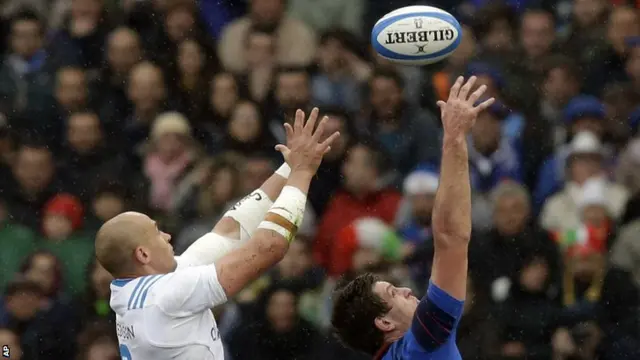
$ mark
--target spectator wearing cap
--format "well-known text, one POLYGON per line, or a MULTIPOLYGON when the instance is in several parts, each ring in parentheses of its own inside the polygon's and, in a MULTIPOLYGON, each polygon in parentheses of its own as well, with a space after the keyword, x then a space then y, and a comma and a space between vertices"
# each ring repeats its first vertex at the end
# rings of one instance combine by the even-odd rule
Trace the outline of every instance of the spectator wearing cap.
POLYGON ((230 23, 223 31, 218 46, 218 52, 222 64, 226 69, 238 73, 246 71, 247 59, 243 51, 243 44, 251 27, 256 26, 268 29, 276 35, 276 61, 278 65, 291 66, 308 66, 313 60, 316 48, 316 39, 312 29, 302 22, 287 15, 285 0, 250 0, 248 14, 230 23))
POLYGON ((514 145, 501 131, 501 127, 510 111, 502 103, 496 102, 488 109, 479 115, 475 125, 472 129, 469 141, 469 152, 470 172, 472 188, 478 193, 486 193, 490 191, 501 181, 508 179, 520 181, 522 177, 520 159, 514 145))
POLYGON ((406 217, 402 216, 402 218, 399 210, 398 218, 396 222, 399 229, 399 233, 407 242, 418 245, 431 238, 431 217, 435 199, 435 196, 439 183, 438 175, 432 172, 421 170, 416 170, 408 175, 405 179, 403 185, 404 201, 408 206, 408 213, 406 217))
POLYGON ((150 182, 150 189, 149 198, 151 207, 162 212, 168 212, 174 210, 180 201, 181 191, 195 180, 190 174, 195 167, 199 158, 199 153, 192 136, 192 129, 187 120, 182 114, 175 112, 166 112, 157 117, 152 126, 149 147, 144 159, 144 173, 150 182))
POLYGON ((540 218, 540 223, 543 228, 552 231, 560 231, 577 228, 582 223, 580 209, 584 187, 588 180, 599 178, 604 188, 602 198, 606 200, 606 206, 611 217, 616 221, 620 219, 629 196, 628 191, 622 186, 606 179, 605 166, 605 153, 602 145, 594 134, 588 131, 577 133, 570 145, 570 150, 566 162, 566 173, 567 181, 563 190, 548 199, 544 205, 540 218))
MULTIPOLYGON (((466 77, 474 76, 478 77, 474 88, 484 85, 487 86, 486 97, 493 97, 500 103, 506 105, 504 93, 508 82, 503 71, 499 68, 489 63, 483 62, 474 62, 469 64, 466 73, 466 77)), ((515 142, 519 139, 525 124, 525 120, 521 113, 510 111, 505 114, 501 127, 503 134, 509 139, 515 142)))
POLYGON ((439 181, 437 173, 420 169, 409 174, 405 179, 403 185, 403 199, 396 220, 396 225, 398 232, 404 243, 403 255, 410 268, 413 280, 423 291, 424 279, 429 278, 433 248, 431 225, 431 218, 439 181))
MULTIPOLYGON (((565 125, 564 135, 564 139, 571 140, 577 132, 586 131, 591 132, 599 143, 603 141, 605 134, 605 119, 606 115, 604 106, 600 100, 592 96, 586 95, 580 95, 575 97, 568 103, 563 112, 565 125)), ((565 166, 566 160, 571 150, 571 144, 565 144, 557 149, 554 154, 545 160, 538 171, 538 179, 534 189, 533 197, 534 201, 534 208, 539 209, 547 198, 562 188, 565 177, 565 166)), ((606 154, 606 148, 603 148, 603 154, 606 154)))
POLYGON ((81 202, 74 196, 65 193, 54 196, 45 206, 43 212, 42 241, 38 244, 38 248, 49 252, 58 258, 63 265, 63 278, 66 279, 65 286, 65 291, 72 295, 82 292, 86 282, 84 270, 94 255, 93 243, 90 237, 82 232, 84 217, 84 210, 81 202))

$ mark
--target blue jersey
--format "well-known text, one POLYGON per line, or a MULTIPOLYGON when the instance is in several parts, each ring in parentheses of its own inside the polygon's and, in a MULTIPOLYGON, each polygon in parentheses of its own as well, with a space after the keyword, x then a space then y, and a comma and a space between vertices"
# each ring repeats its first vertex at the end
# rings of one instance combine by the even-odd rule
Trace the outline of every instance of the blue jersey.
POLYGON ((461 356, 456 345, 456 330, 462 315, 464 302, 454 298, 430 282, 426 295, 421 300, 417 308, 409 331, 400 339, 382 349, 376 359, 387 360, 462 360, 461 356))

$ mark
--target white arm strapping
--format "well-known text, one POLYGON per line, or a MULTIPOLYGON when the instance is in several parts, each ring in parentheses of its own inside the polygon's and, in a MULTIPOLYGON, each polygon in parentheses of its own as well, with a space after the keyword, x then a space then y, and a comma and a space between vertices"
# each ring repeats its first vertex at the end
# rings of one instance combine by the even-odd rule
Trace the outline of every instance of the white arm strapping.
POLYGON ((228 211, 223 216, 232 218, 240 225, 240 242, 243 243, 247 241, 255 231, 262 220, 273 204, 265 192, 260 189, 257 189, 239 201, 228 211))
POLYGON ((241 245, 241 241, 228 238, 212 232, 209 232, 195 241, 180 257, 182 262, 183 261, 191 266, 207 265, 212 264, 219 259, 241 245))
MULTIPOLYGON (((285 186, 281 192, 281 193, 269 211, 271 213, 276 214, 283 218, 297 229, 301 225, 304 215, 306 204, 306 194, 305 194, 297 188, 292 186, 285 186)), ((270 221, 262 221, 258 228, 275 231, 284 237, 290 242, 296 234, 280 225, 270 221)))

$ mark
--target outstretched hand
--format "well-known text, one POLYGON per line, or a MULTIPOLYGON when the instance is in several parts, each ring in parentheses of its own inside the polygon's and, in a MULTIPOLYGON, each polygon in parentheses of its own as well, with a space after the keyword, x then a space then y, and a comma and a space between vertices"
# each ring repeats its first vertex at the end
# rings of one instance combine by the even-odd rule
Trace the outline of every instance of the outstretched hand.
POLYGON ((331 144, 340 136, 339 132, 334 133, 321 142, 327 119, 326 115, 315 128, 319 112, 318 108, 314 108, 311 112, 307 121, 305 123, 305 113, 301 110, 296 110, 295 119, 293 126, 287 123, 284 124, 287 138, 287 145, 276 145, 276 150, 282 153, 285 160, 293 171, 306 171, 315 174, 321 162, 323 157, 330 149, 331 144))
POLYGON ((486 109, 495 102, 495 98, 490 98, 477 105, 475 105, 485 92, 487 88, 484 84, 469 95, 469 93, 473 87, 477 78, 474 76, 470 77, 468 81, 464 84, 464 78, 460 75, 450 90, 449 97, 446 102, 438 100, 437 104, 441 111, 442 124, 445 136, 454 137, 465 136, 474 125, 478 115, 482 111, 486 109))

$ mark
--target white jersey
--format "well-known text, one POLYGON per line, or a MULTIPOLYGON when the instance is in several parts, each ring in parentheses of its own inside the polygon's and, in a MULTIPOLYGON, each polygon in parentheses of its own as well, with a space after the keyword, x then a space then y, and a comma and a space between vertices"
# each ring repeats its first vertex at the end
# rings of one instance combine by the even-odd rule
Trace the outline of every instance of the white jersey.
POLYGON ((176 256, 178 264, 176 271, 168 274, 144 276, 132 279, 117 279, 112 282, 110 305, 116 314, 117 335, 120 346, 120 352, 123 360, 154 360, 175 359, 224 360, 224 351, 217 325, 210 309, 227 301, 226 295, 218 280, 215 265, 191 266, 176 256))

